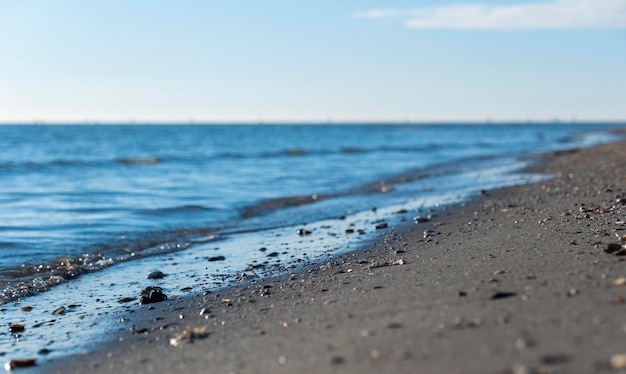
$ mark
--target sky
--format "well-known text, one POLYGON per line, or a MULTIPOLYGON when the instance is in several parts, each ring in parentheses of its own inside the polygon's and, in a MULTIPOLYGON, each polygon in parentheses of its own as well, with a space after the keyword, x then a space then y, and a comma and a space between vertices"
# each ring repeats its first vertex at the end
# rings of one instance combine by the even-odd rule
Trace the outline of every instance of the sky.
POLYGON ((626 120, 626 0, 470 0, 377 0, 320 0, 307 2, 290 0, 187 0, 183 1, 129 0, 0 0, 0 122, 228 122, 481 121, 626 120))

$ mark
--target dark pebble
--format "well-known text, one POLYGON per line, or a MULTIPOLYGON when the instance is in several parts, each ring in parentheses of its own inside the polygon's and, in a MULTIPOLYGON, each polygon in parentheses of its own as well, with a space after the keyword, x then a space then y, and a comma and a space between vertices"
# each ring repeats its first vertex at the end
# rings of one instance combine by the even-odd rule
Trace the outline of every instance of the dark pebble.
POLYGON ((163 272, 159 271, 154 271, 150 273, 145 277, 148 279, 162 279, 165 275, 163 272))
POLYGON ((604 251, 607 253, 612 254, 618 256, 622 256, 626 255, 626 249, 623 245, 614 243, 610 243, 612 244, 608 244, 607 248, 604 251))
POLYGON ((386 223, 381 223, 377 225, 374 227, 377 229, 384 229, 388 227, 388 224, 386 223))
POLYGON ((6 362, 4 366, 7 371, 11 371, 13 369, 17 368, 21 368, 35 366, 36 364, 36 359, 28 358, 29 359, 24 359, 10 360, 6 361, 6 362))
POLYGON ((497 292, 491 296, 491 300, 501 299, 506 298, 512 297, 517 295, 517 293, 513 292, 503 291, 505 292, 497 292))
POLYGON ((161 288, 156 286, 149 286, 141 291, 140 304, 145 305, 143 304, 148 304, 161 302, 167 300, 167 295, 163 293, 161 288))
POLYGON ((259 251, 263 252, 267 251, 267 248, 266 247, 262 247, 258 249, 260 250, 259 251))
POLYGON ((221 261, 225 260, 225 257, 223 256, 213 256, 208 259, 209 262, 221 261))
POLYGON ((266 257, 275 257, 279 256, 279 253, 277 252, 273 252, 269 253, 266 257))
POLYGON ((340 356, 334 356, 329 359, 329 364, 332 365, 337 365, 344 364, 345 362, 345 358, 340 356))
POLYGON ((403 327, 404 326, 400 323, 396 322, 391 322, 393 323, 389 323, 386 327, 389 329, 399 329, 403 327))
POLYGON ((25 331, 25 329, 24 325, 20 324, 9 324, 9 329, 10 333, 20 333, 25 331))
POLYGON ((122 297, 117 300, 118 303, 125 303, 130 302, 136 300, 136 298, 130 297, 122 297))
POLYGON ((304 229, 299 229, 296 231, 298 235, 303 236, 310 235, 312 232, 308 230, 304 229))

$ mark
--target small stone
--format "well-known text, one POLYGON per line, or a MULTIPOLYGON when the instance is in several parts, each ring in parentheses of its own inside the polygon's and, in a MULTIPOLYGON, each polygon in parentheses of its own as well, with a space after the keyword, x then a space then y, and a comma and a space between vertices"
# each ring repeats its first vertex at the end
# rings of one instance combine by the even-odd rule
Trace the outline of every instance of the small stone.
POLYGON ((287 359, 286 356, 282 355, 280 356, 279 356, 278 360, 279 364, 285 364, 287 363, 287 359))
POLYGON ((195 343, 193 341, 207 338, 210 335, 206 332, 207 328, 205 327, 195 327, 197 328, 187 329, 180 333, 176 334, 175 337, 170 339, 170 344, 173 346, 179 346, 183 344, 190 343, 195 343))
POLYGON ((279 256, 279 253, 277 252, 272 252, 267 255, 265 256, 271 258, 279 256))
POLYGON ((32 311, 33 307, 31 306, 23 306, 22 305, 21 310, 25 312, 29 312, 32 311))
POLYGON ((616 306, 623 305, 626 301, 623 297, 619 296, 614 298, 613 298, 609 300, 609 303, 614 306, 616 306))
POLYGON ((413 218, 414 223, 417 224, 427 222, 431 220, 427 217, 423 216, 417 216, 413 218))
POLYGON ((347 234, 351 234, 355 232, 354 229, 350 228, 349 228, 345 230, 346 235, 347 234))
POLYGON ((345 362, 345 358, 340 356, 334 356, 330 358, 329 359, 329 364, 333 366, 336 365, 344 364, 345 362))
POLYGON ((614 243, 610 243, 604 251, 607 253, 612 254, 618 256, 622 256, 626 255, 626 246, 624 245, 614 243))
POLYGON ((375 229, 384 229, 388 227, 388 224, 385 222, 381 223, 380 223, 375 226, 375 229))
POLYGON ((301 236, 306 236, 311 234, 312 232, 308 230, 302 228, 297 230, 296 229, 296 233, 301 236))
POLYGON ((225 257, 220 255, 221 256, 215 256, 208 258, 208 261, 211 262, 220 261, 224 261, 225 259, 225 257))
POLYGON ((615 354, 611 356, 610 361, 611 367, 614 369, 622 369, 626 368, 626 353, 622 353, 620 354, 615 354))
POLYGON ((574 288, 571 289, 567 292, 567 296, 570 297, 578 295, 581 292, 578 289, 574 288))
POLYGON ((501 270, 497 270, 492 274, 496 275, 499 275, 507 273, 506 272, 506 270, 499 269, 501 270))
POLYGON ((63 306, 60 307, 56 309, 51 313, 54 315, 64 315, 66 311, 66 308, 63 306))
POLYGON ((130 302, 136 300, 136 298, 132 297, 122 297, 117 300, 118 303, 125 303, 130 302))
POLYGON ((426 238, 438 235, 441 233, 436 230, 432 229, 428 229, 423 232, 423 237, 426 238))
POLYGON ((31 367, 36 365, 36 359, 32 358, 26 358, 28 359, 24 359, 8 360, 6 361, 4 367, 6 371, 10 371, 14 369, 19 368, 31 367))
POLYGON ((167 300, 167 295, 163 293, 161 288, 156 286, 149 286, 141 291, 140 304, 145 305, 143 304, 148 304, 161 302, 167 300))
POLYGON ((148 279, 160 279, 164 277, 165 275, 163 272, 159 271, 154 271, 150 273, 145 277, 148 279))
POLYGON ((12 333, 21 333, 25 331, 25 326, 21 324, 9 324, 9 332, 12 333))
POLYGON ((613 281, 613 285, 617 286, 621 286, 626 285, 626 277, 622 277, 618 278, 613 281))
POLYGON ((497 292, 491 296, 491 300, 495 300, 500 299, 512 297, 517 295, 517 293, 508 291, 499 291, 501 292, 497 292))

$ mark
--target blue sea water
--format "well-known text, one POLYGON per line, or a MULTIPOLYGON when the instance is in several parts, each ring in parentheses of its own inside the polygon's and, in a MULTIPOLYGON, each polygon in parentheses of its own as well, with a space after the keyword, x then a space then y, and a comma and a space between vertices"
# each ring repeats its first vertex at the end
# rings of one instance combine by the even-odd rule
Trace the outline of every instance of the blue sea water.
MULTIPOLYGON (((200 292, 223 285, 226 279, 236 279, 243 271, 262 277, 264 269, 290 270, 309 261, 322 261, 340 252, 353 249, 376 232, 373 223, 400 219, 394 213, 407 210, 408 217, 475 195, 481 190, 537 180, 546 177, 519 173, 530 161, 519 156, 588 146, 618 139, 610 130, 618 124, 380 125, 108 125, 0 126, 0 303, 5 316, 15 322, 46 320, 62 294, 67 303, 82 305, 82 310, 57 322, 54 331, 45 326, 29 337, 0 346, 0 356, 7 353, 32 354, 64 324, 80 326, 91 318, 94 326, 101 322, 103 309, 113 309, 117 299, 153 283, 144 277, 150 270, 161 270, 169 275, 158 283, 169 293, 200 292), (28 304, 36 307, 26 316, 19 307, 28 304), (303 228, 313 233, 304 240, 296 231, 303 228), (362 235, 344 233, 346 227, 355 227, 362 235), (109 300, 107 306, 89 300, 109 300)), ((76 331, 71 339, 47 343, 54 352, 67 354, 86 340, 76 331)), ((94 335, 106 330, 104 325, 82 333, 94 335)))
POLYGON ((591 144, 612 138, 600 125, 446 125, 314 125, 182 126, 83 125, 79 126, 0 126, 0 290, 4 289, 4 300, 35 293, 36 289, 23 288, 16 293, 10 286, 21 282, 26 284, 35 277, 48 283, 50 277, 73 278, 85 271, 94 271, 100 268, 95 262, 103 260, 114 263, 132 253, 138 258, 145 249, 175 241, 188 241, 195 237, 226 230, 261 230, 310 222, 368 209, 372 205, 385 206, 433 192, 441 193, 468 187, 481 188, 480 176, 462 177, 466 170, 485 170, 510 164, 517 155, 591 144), (67 274, 53 268, 59 258, 82 259, 82 265, 67 274), (459 178, 455 182, 435 183, 444 176, 459 178))

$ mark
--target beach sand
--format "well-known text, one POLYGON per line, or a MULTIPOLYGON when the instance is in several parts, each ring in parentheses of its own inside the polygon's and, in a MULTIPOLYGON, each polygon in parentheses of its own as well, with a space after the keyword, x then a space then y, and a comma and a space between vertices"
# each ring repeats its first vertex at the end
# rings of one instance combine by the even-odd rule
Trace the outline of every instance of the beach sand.
POLYGON ((380 230, 380 238, 361 250, 297 273, 255 282, 203 296, 184 298, 136 307, 136 312, 120 316, 127 321, 120 324, 120 340, 91 352, 47 363, 31 371, 67 373, 74 372, 155 373, 329 373, 586 373, 617 372, 610 364, 614 354, 626 353, 626 284, 626 257, 606 252, 622 244, 617 236, 626 236, 626 141, 577 151, 552 153, 542 158, 532 171, 553 174, 556 178, 535 184, 487 191, 473 201, 437 212, 438 216, 426 223, 412 224, 413 213, 406 213, 407 224, 380 230), (182 331, 197 328, 192 343, 169 344, 182 331))

